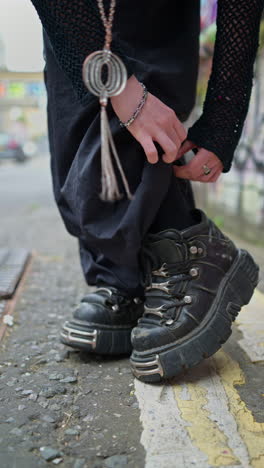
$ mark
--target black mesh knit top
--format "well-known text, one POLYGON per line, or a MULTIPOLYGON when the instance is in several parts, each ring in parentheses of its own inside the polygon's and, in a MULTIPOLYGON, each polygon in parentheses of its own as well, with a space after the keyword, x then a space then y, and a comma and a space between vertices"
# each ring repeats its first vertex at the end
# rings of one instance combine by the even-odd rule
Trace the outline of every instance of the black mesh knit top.
MULTIPOLYGON (((213 152, 220 158, 224 166, 224 172, 229 171, 232 161, 234 152, 239 140, 248 108, 252 85, 254 63, 258 46, 259 30, 260 21, 263 10, 264 0, 218 0, 217 29, 216 39, 212 70, 207 89, 202 115, 189 130, 187 137, 197 145, 213 152)), ((78 97, 83 103, 90 98, 89 94, 82 81, 82 65, 85 58, 89 53, 102 48, 104 41, 104 29, 99 14, 96 0, 32 0, 51 42, 58 61, 71 80, 78 97)), ((135 61, 131 60, 131 47, 116 34, 112 44, 112 51, 121 57, 126 65, 129 76, 134 74, 138 77, 135 61)), ((151 10, 156 2, 167 6, 168 22, 170 13, 177 3, 183 3, 173 0, 156 0, 151 2, 151 10)), ((191 0, 186 0, 186 4, 191 8, 191 0)), ((148 8, 145 4, 141 0, 142 8, 148 8)), ((135 36, 139 33, 135 27, 135 36)), ((160 37, 162 37, 162 28, 160 28, 160 37)), ((151 11, 148 17, 151 22, 151 11)), ((109 6, 109 0, 104 4, 109 6)), ((170 32, 170 42, 172 37, 170 32)))

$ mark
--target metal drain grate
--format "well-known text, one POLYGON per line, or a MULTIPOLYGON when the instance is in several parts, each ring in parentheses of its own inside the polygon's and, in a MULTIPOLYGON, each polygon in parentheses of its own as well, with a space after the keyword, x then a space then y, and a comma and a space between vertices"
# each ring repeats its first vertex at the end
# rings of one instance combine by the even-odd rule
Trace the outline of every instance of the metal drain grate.
MULTIPOLYGON (((26 265, 30 255, 29 251, 25 249, 14 249, 2 248, 0 251, 0 299, 10 299, 12 296, 21 277, 26 265)), ((1 315, 1 307, 0 309, 0 317, 1 315)))

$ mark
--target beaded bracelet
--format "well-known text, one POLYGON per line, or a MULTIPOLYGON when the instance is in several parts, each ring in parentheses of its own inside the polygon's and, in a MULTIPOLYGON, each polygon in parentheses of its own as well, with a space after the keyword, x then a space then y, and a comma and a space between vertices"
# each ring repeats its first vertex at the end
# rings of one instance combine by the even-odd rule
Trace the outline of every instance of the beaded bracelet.
POLYGON ((119 121, 121 127, 128 127, 132 124, 139 114, 143 107, 146 101, 148 93, 148 91, 145 85, 141 82, 140 83, 143 89, 143 95, 140 102, 135 111, 130 119, 125 122, 119 121))

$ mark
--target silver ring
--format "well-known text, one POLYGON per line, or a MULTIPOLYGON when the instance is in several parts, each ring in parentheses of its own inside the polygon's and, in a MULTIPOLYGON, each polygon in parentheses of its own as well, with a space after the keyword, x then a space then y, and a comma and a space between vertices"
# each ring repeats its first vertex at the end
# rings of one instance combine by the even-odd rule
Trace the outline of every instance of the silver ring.
POLYGON ((211 173, 212 169, 210 169, 206 164, 204 165, 203 166, 203 171, 204 175, 209 175, 211 173))

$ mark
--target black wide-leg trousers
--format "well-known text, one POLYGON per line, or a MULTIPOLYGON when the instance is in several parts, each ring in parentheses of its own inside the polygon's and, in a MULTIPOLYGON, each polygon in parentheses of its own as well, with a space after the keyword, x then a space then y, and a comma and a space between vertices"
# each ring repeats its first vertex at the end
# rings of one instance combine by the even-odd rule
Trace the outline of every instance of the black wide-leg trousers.
POLYGON ((189 182, 175 178, 171 166, 161 161, 154 165, 148 163, 142 147, 126 129, 121 128, 110 103, 108 107, 109 120, 118 152, 134 198, 130 202, 125 196, 119 201, 112 203, 102 201, 99 196, 101 188, 100 145, 100 110, 97 98, 91 99, 90 104, 84 105, 77 100, 70 81, 57 62, 48 39, 44 36, 46 65, 45 72, 45 80, 48 98, 48 125, 51 159, 51 168, 55 199, 68 232, 79 239, 81 264, 87 283, 91 285, 106 283, 126 291, 132 295, 141 294, 141 290, 138 257, 143 238, 149 232, 158 232, 167 228, 182 229, 192 224, 190 211, 194 206, 192 191, 189 182))

